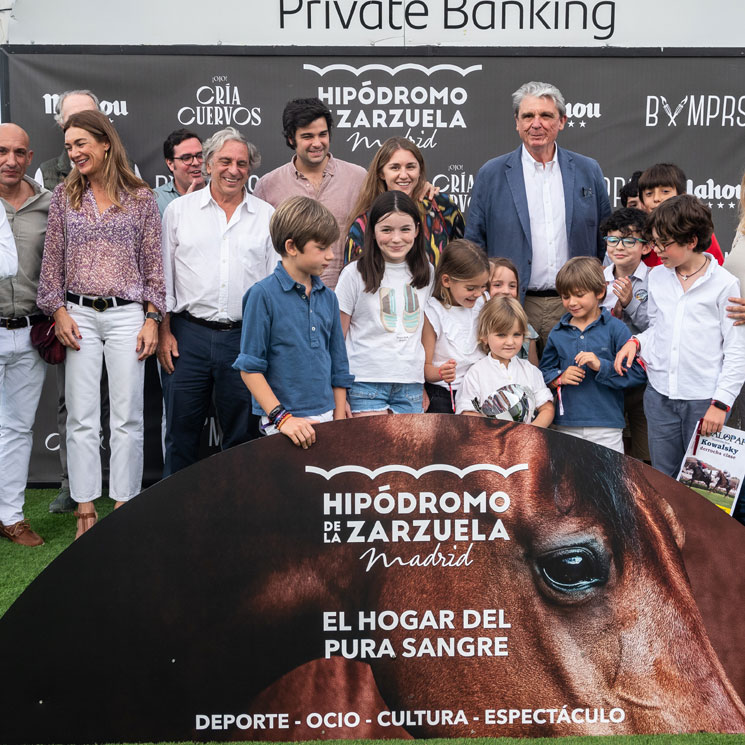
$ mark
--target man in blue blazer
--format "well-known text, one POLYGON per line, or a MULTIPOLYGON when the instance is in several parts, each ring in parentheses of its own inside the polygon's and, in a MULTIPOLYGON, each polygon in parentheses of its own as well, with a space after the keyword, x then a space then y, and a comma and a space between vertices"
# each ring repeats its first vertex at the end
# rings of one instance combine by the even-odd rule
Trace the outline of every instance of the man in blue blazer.
POLYGON ((549 332, 565 311, 555 288, 555 275, 567 260, 575 256, 595 256, 602 260, 605 250, 599 231, 599 224, 611 211, 602 171, 595 160, 558 147, 555 142, 567 119, 564 98, 555 86, 539 82, 523 84, 512 96, 517 130, 523 143, 517 150, 490 160, 480 169, 473 187, 465 237, 484 247, 489 255, 510 258, 518 268, 521 296, 530 322, 539 334, 542 348, 549 332))

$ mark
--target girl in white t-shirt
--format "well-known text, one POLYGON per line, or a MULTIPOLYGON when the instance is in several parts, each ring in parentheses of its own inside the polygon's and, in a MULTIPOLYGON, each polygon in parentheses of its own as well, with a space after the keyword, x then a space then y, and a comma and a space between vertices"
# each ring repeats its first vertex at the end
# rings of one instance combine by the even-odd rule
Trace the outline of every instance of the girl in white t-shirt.
MULTIPOLYGON (((486 357, 472 365, 465 377, 457 398, 456 412, 476 416, 480 415, 480 408, 487 415, 490 409, 499 409, 501 404, 515 397, 514 390, 507 393, 503 390, 506 386, 517 385, 527 389, 525 418, 519 419, 545 428, 551 424, 554 414, 553 396, 545 384, 540 370, 529 362, 518 357, 528 325, 527 316, 517 300, 511 297, 497 296, 490 299, 481 310, 478 321, 478 337, 483 349, 489 353, 486 357)), ((512 418, 500 414, 497 418, 512 418)))
POLYGON ((388 413, 421 413, 424 376, 424 349, 421 343, 425 304, 430 295, 434 270, 427 258, 418 207, 405 193, 393 190, 384 192, 374 201, 369 213, 363 254, 342 271, 336 288, 350 369, 356 380, 347 393, 352 416, 365 416, 388 413))
POLYGON ((483 249, 466 239, 456 239, 448 244, 443 252, 435 274, 433 294, 426 304, 422 342, 425 352, 425 388, 430 402, 427 413, 451 413, 455 412, 454 397, 469 367, 485 356, 477 337, 477 320, 480 309, 484 305, 489 273, 489 263, 483 249))

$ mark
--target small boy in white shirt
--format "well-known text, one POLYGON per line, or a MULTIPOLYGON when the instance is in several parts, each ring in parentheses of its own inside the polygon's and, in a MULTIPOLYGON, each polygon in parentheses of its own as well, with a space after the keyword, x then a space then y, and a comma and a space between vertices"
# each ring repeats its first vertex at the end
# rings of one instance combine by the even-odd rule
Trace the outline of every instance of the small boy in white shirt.
POLYGON ((703 419, 701 433, 705 436, 720 431, 745 379, 745 326, 735 327, 726 310, 729 296, 740 296, 739 282, 706 252, 710 245, 713 226, 710 210, 695 197, 683 194, 663 201, 649 217, 648 227, 652 235, 651 244, 663 264, 649 273, 649 329, 631 338, 619 351, 615 361, 615 370, 623 375, 639 353, 646 365, 649 382, 644 397, 644 407, 649 426, 649 442, 652 466, 675 478, 698 420, 703 419))

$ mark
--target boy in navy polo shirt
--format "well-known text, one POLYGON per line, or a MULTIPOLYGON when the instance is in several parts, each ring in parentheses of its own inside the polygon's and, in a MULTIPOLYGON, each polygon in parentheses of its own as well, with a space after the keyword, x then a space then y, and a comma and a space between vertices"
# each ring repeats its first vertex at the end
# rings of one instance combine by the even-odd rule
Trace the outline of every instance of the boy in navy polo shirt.
POLYGON ((622 378, 613 368, 616 354, 630 338, 630 332, 624 323, 610 314, 602 305, 606 292, 606 282, 601 264, 597 259, 589 257, 574 257, 556 274, 556 288, 567 312, 550 333, 540 364, 545 383, 557 390, 559 401, 553 427, 568 434, 592 441, 623 453, 624 404, 623 389, 643 383, 646 375, 637 362, 622 378))
POLYGON ((262 430, 266 435, 280 432, 305 449, 315 442, 315 432, 311 423, 345 418, 346 391, 354 379, 349 370, 345 344, 341 328, 338 302, 334 293, 325 286, 319 277, 333 259, 332 245, 339 237, 339 228, 331 212, 317 201, 308 197, 297 196, 284 201, 274 213, 270 222, 270 232, 275 249, 282 257, 273 274, 252 286, 243 299, 243 329, 239 356, 234 364, 252 395, 253 413, 262 416, 262 430))

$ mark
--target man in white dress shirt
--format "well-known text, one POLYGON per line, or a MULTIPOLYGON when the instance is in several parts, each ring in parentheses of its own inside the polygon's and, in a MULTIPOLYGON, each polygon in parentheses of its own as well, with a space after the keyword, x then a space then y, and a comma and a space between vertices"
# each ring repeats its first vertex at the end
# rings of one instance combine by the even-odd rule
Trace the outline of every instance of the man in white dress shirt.
POLYGON ((544 345, 550 330, 565 312, 555 288, 556 273, 568 259, 577 256, 604 257, 604 247, 599 231, 599 223, 610 214, 610 205, 602 172, 595 160, 559 147, 555 140, 567 121, 564 98, 558 88, 550 84, 534 81, 523 85, 512 95, 516 129, 523 143, 515 151, 490 160, 480 170, 474 184, 464 237, 484 247, 489 255, 510 258, 518 268, 521 293, 528 318, 544 345))
POLYGON ((274 210, 269 204, 248 194, 245 186, 251 171, 259 162, 259 153, 235 128, 229 127, 217 132, 204 143, 204 171, 209 187, 174 200, 166 209, 163 218, 163 249, 168 313, 160 325, 158 357, 162 367, 162 380, 166 417, 164 477, 197 461, 201 433, 213 391, 224 450, 258 436, 258 419, 252 415, 250 394, 232 365, 239 353, 243 294, 255 283, 272 273, 280 255, 274 251, 269 232, 269 221, 274 210))

